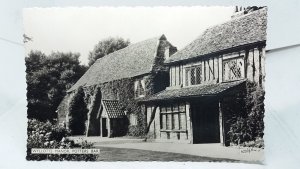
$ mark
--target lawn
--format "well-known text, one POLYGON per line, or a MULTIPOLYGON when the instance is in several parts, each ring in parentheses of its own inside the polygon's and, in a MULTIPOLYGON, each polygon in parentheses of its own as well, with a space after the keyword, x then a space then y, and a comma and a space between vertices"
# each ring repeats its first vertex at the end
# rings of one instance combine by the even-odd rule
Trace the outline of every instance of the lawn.
POLYGON ((224 161, 229 162, 235 162, 235 160, 227 159, 223 159, 204 157, 190 155, 175 153, 162 152, 143 150, 130 149, 118 148, 104 147, 100 147, 100 155, 98 159, 98 161, 173 161, 184 162, 188 161, 195 162, 220 162, 224 161))

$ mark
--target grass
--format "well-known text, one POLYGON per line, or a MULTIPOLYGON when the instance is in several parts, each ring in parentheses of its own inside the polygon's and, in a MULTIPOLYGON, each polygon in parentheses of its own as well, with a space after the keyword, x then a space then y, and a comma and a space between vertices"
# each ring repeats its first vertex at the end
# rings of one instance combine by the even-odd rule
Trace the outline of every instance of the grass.
POLYGON ((104 147, 100 147, 100 155, 98 159, 98 161, 169 161, 188 162, 186 161, 197 162, 235 162, 235 160, 227 159, 212 158, 206 157, 196 156, 183 154, 175 153, 162 152, 143 150, 130 149, 118 148, 104 147))

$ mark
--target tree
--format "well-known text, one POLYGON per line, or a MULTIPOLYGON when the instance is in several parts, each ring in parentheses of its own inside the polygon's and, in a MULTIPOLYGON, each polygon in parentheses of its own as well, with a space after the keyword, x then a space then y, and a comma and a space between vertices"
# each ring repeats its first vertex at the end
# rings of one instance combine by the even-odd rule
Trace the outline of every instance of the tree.
POLYGON ((76 91, 73 98, 70 100, 69 115, 68 113, 69 119, 68 127, 70 130, 72 135, 81 135, 85 134, 86 128, 85 121, 86 123, 88 110, 87 108, 84 99, 84 92, 81 86, 76 91))
POLYGON ((25 58, 26 66, 27 93, 28 109, 28 118, 35 118, 41 120, 52 120, 57 117, 55 112, 59 104, 65 95, 67 90, 83 75, 86 70, 85 66, 80 65, 79 58, 79 54, 67 53, 56 52, 51 54, 47 56, 41 52, 37 51, 31 51, 28 57, 25 58))
POLYGON ((90 52, 88 57, 89 61, 88 65, 90 66, 98 59, 104 57, 104 56, 109 54, 113 52, 121 49, 127 47, 130 43, 130 41, 129 40, 125 40, 122 38, 116 37, 118 38, 109 37, 109 38, 99 41, 98 44, 96 44, 93 50, 93 51, 90 52))

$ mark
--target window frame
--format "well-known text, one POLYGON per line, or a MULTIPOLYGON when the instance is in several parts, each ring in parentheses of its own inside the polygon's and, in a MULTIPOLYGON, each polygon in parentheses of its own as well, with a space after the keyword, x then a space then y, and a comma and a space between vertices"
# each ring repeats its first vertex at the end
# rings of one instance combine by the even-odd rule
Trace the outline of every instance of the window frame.
POLYGON ((204 81, 203 80, 202 74, 203 74, 202 70, 202 66, 204 66, 200 63, 192 65, 191 65, 184 67, 185 79, 184 78, 185 84, 185 86, 197 86, 203 84, 204 81), (193 68, 194 76, 194 82, 192 82, 192 70, 193 68), (198 77, 199 79, 196 78, 198 77), (198 81, 199 83, 196 82, 198 81), (198 72, 197 70, 198 68, 198 72))
MULTIPOLYGON (((230 57, 226 58, 223 58, 222 61, 222 82, 228 82, 237 81, 245 78, 246 77, 245 72, 245 55, 238 55, 230 57), (225 64, 233 60, 236 60, 234 61, 238 62, 239 59, 241 59, 243 64, 241 68, 240 73, 241 74, 239 78, 230 79, 226 79, 225 76, 225 64)), ((231 70, 229 67, 229 72, 231 72, 231 70)), ((235 63, 237 64, 239 63, 235 63)))
POLYGON ((141 98, 146 96, 146 91, 145 87, 146 88, 144 79, 138 79, 140 80, 135 80, 134 85, 134 97, 137 98, 141 98), (142 89, 143 91, 140 90, 142 89))
POLYGON ((160 107, 160 131, 163 132, 173 131, 174 132, 186 132, 187 130, 187 126, 185 105, 184 104, 174 103, 176 104, 171 104, 163 106, 160 107), (176 123, 174 122, 175 118, 174 119, 175 114, 177 117, 177 126, 175 125, 176 123), (185 122, 182 122, 182 120, 181 116, 183 116, 185 122), (168 110, 168 107, 171 107, 171 111, 168 110), (181 106, 184 106, 184 109, 181 109, 181 106), (176 110, 174 110, 174 107, 176 107, 176 110), (170 117, 170 118, 168 122, 168 117, 170 117), (184 126, 181 124, 185 124, 184 126), (170 124, 167 123, 170 122, 170 124), (178 128, 175 128, 176 127, 178 128))
POLYGON ((131 126, 137 126, 138 124, 137 115, 135 114, 130 114, 129 117, 129 121, 131 126))

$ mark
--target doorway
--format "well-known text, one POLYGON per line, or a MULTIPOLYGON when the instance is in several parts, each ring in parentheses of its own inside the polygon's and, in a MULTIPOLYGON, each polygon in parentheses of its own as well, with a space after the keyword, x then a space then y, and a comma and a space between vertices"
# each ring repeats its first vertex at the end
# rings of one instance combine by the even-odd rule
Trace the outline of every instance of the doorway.
POLYGON ((102 127, 102 137, 107 137, 108 135, 107 121, 107 118, 102 118, 102 125, 101 123, 102 127))
POLYGON ((220 136, 219 117, 218 102, 214 101, 198 101, 191 103, 192 118, 193 136, 193 143, 220 143, 220 136))

